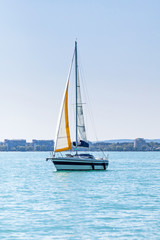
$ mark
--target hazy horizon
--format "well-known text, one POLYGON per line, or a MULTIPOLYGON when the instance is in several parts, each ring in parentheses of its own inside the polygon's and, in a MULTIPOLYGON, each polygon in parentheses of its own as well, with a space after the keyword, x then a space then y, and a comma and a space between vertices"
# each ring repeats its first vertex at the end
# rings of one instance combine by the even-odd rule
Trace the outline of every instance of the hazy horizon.
MULTIPOLYGON (((119 141, 133 141, 138 138, 134 138, 136 139, 110 139, 100 140, 102 139, 95 140, 91 141, 93 140, 87 140, 90 142, 98 142, 96 141, 103 142, 107 142, 112 141, 110 142, 114 141, 112 142, 116 141, 114 142, 119 141)), ((37 141, 41 140, 39 141, 43 140, 41 141, 45 140, 43 141, 49 141, 53 140, 54 142, 54 139, 33 139, 27 140, 26 138, 20 139, 14 139, 16 138, 10 139, 6 139, 5 137, 5 139, 1 141, 0 142, 4 142, 4 140, 22 140, 26 140, 26 142, 32 142, 32 140, 39 140, 37 141)), ((141 138, 147 141, 157 141, 155 140, 160 141, 160 137, 158 140, 158 138, 156 139, 149 139, 141 138)))

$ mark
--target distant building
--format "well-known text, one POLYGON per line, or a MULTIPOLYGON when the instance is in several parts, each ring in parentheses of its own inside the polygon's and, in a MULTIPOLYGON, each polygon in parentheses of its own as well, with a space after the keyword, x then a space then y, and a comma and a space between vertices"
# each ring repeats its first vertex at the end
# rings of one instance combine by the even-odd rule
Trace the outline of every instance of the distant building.
POLYGON ((149 150, 149 147, 145 140, 142 138, 137 138, 136 140, 135 138, 134 145, 134 149, 140 151, 149 150))
POLYGON ((25 147, 26 145, 26 140, 22 139, 14 140, 10 140, 6 139, 5 138, 4 143, 7 147, 7 151, 13 151, 17 150, 17 147, 23 147, 21 146, 25 147))
POLYGON ((36 150, 53 151, 54 141, 52 140, 39 140, 33 139, 32 142, 34 152, 36 150))

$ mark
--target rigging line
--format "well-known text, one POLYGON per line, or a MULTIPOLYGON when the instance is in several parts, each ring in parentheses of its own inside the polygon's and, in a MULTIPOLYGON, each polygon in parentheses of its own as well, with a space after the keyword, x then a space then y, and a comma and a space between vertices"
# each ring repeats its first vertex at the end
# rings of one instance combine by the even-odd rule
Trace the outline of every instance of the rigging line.
MULTIPOLYGON (((86 99, 87 101, 86 94, 86 90, 85 92, 83 77, 81 73, 81 67, 82 69, 81 65, 80 52, 79 55, 79 82, 81 78, 82 87, 83 89, 82 93, 85 93, 83 94, 82 94, 81 99, 83 99, 83 96, 84 94, 85 99, 85 103, 81 103, 81 108, 83 104, 86 104, 86 99)), ((87 118, 87 114, 82 115, 85 116, 84 123, 84 125, 87 121, 86 116, 87 118)), ((84 114, 86 111, 86 109, 83 109, 84 114)), ((86 137, 87 135, 87 130, 85 130, 86 132, 86 137)))
MULTIPOLYGON (((90 116, 91 121, 93 130, 95 137, 96 141, 98 141, 97 133, 96 131, 94 119, 93 114, 92 107, 88 92, 87 87, 84 83, 83 69, 81 63, 81 61, 79 61, 79 65, 81 65, 81 67, 79 67, 79 71, 81 76, 82 82, 81 80, 84 91, 84 94, 89 106, 88 108, 88 112, 90 116)), ((79 53, 79 57, 80 59, 80 55, 79 53)))

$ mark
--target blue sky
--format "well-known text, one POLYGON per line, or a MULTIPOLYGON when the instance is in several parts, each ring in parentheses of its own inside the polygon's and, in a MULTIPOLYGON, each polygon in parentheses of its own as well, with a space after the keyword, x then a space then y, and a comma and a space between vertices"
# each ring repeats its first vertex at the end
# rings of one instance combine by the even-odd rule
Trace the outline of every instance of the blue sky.
MULTIPOLYGON (((74 42, 77 37, 80 62, 83 68, 85 82, 92 107, 92 112, 97 135, 100 140, 120 138, 134 138, 138 137, 151 138, 160 138, 159 131, 160 113, 159 109, 160 95, 160 69, 159 65, 160 51, 160 1, 152 0, 130 1, 124 0, 100 1, 88 0, 77 1, 25 0, 1 0, 0 5, 0 110, 1 115, 0 134, 0 140, 25 138, 29 141, 34 138, 39 139, 50 139, 54 138, 59 110, 74 47, 74 42)), ((94 140, 95 134, 87 117, 88 138, 94 140)))

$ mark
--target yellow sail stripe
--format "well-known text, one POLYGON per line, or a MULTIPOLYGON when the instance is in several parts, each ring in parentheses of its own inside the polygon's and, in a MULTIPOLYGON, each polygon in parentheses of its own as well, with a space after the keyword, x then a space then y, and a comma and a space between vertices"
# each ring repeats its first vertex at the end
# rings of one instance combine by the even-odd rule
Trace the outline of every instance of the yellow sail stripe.
POLYGON ((55 152, 59 152, 69 150, 72 148, 71 143, 70 134, 69 125, 68 110, 68 90, 69 82, 68 82, 66 90, 65 98, 64 102, 65 114, 65 121, 66 133, 67 137, 68 147, 63 148, 59 149, 56 149, 55 152))
POLYGON ((71 149, 71 140, 70 135, 69 124, 68 109, 68 87, 69 83, 68 83, 66 92, 65 105, 65 115, 66 129, 67 136, 68 146, 68 150, 71 149))

